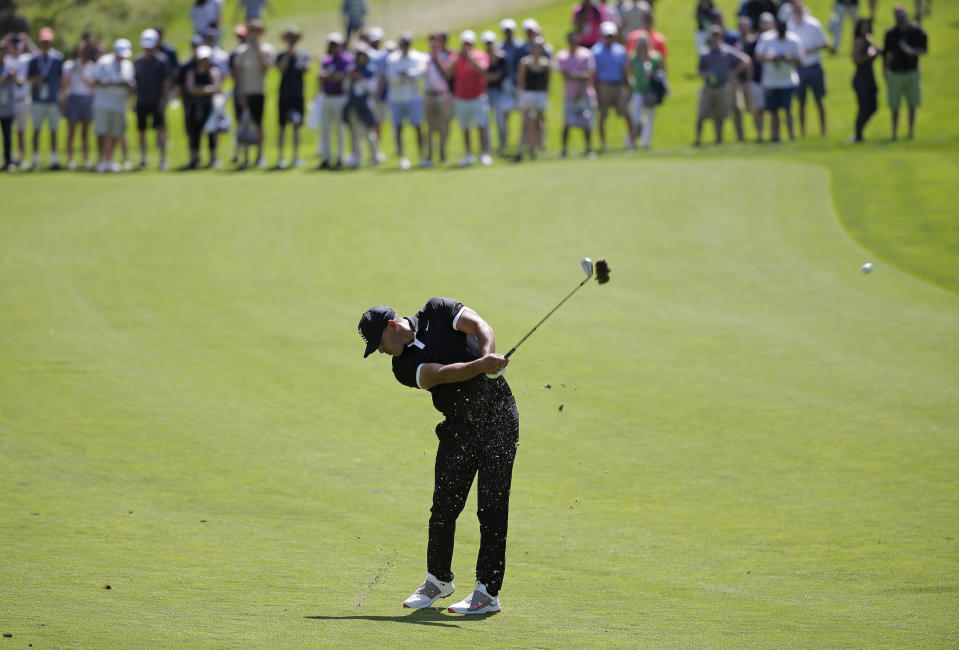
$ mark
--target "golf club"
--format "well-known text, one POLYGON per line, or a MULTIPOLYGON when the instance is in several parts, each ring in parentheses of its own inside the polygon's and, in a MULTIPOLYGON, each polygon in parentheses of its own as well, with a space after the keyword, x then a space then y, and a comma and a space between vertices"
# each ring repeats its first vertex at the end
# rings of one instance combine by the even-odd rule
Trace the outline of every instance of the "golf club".
MULTIPOLYGON (((516 344, 504 355, 507 359, 554 313, 577 291, 590 280, 594 273, 594 263, 590 258, 586 257, 581 260, 581 266, 586 276, 581 282, 548 313, 516 344)), ((595 265, 597 283, 604 284, 609 281, 609 267, 605 259, 598 259, 595 265)), ((486 377, 495 378, 500 376, 505 372, 505 368, 497 373, 488 373, 486 377)))

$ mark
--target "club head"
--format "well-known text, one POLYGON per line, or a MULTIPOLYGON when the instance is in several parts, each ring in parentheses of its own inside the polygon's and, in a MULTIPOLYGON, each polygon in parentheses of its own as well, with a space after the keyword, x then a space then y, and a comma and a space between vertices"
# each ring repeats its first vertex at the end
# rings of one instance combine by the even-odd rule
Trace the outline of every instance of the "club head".
POLYGON ((586 257, 581 260, 581 266, 588 279, 592 277, 594 268, 593 262, 590 258, 586 257))

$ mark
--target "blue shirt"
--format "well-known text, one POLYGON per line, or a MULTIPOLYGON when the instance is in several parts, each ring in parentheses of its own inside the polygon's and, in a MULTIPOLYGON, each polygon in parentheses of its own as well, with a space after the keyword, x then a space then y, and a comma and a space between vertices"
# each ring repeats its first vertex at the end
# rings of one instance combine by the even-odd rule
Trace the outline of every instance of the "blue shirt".
POLYGON ((519 62, 525 55, 529 53, 529 46, 527 42, 519 43, 514 40, 509 43, 503 42, 498 46, 504 53, 504 57, 507 63, 506 79, 511 80, 514 84, 517 76, 519 62))
POLYGON ((62 54, 56 50, 52 49, 46 54, 40 53, 34 56, 31 60, 28 67, 28 77, 38 76, 42 78, 39 84, 32 86, 32 99, 34 103, 57 103, 62 72, 63 58, 62 54))
POLYGON ((622 83, 624 78, 623 70, 627 63, 628 55, 624 45, 614 42, 612 46, 607 46, 605 42, 599 42, 590 49, 594 55, 596 66, 596 78, 599 83, 622 83))

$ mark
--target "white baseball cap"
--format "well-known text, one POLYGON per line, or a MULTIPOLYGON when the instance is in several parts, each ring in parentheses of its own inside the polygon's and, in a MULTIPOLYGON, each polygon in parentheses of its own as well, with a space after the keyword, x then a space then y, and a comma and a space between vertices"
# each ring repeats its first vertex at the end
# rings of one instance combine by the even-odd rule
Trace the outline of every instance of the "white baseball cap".
POLYGON ((477 38, 475 32, 471 30, 465 30, 460 34, 459 38, 461 43, 468 44, 475 44, 477 38))
POLYGON ((384 35, 383 29, 379 27, 370 27, 367 31, 367 37, 369 41, 373 42, 377 42, 383 39, 384 35))
POLYGON ((517 27, 516 21, 511 18, 504 18, 499 24, 500 29, 505 31, 506 30, 515 31, 517 27))
POLYGON ((197 48, 195 55, 196 60, 210 60, 212 56, 212 49, 206 45, 202 45, 197 48))
POLYGON ((602 36, 614 36, 618 34, 618 29, 615 23, 611 21, 603 21, 600 26, 600 32, 602 36))
POLYGON ((344 41, 344 37, 338 32, 333 32, 328 34, 327 39, 328 43, 334 44, 343 45, 344 41))
POLYGON ((112 46, 115 54, 122 57, 127 58, 132 55, 132 46, 129 40, 125 39, 117 39, 112 46))
POLYGON ((541 28, 539 24, 535 19, 531 18, 527 18, 522 21, 522 27, 525 32, 530 30, 539 32, 541 28))
POLYGON ((149 28, 141 32, 140 43, 143 48, 150 49, 156 47, 159 41, 159 34, 155 29, 149 28))
POLYGON ((484 43, 495 43, 497 39, 496 33, 491 30, 485 30, 481 35, 481 41, 484 43))

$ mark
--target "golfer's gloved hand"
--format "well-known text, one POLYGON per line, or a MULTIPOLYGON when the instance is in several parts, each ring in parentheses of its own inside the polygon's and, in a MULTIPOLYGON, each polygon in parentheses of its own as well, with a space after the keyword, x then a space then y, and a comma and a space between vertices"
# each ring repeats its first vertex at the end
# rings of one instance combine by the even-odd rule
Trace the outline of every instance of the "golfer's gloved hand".
POLYGON ((491 353, 484 356, 479 360, 482 370, 489 378, 494 378, 502 375, 509 362, 507 357, 495 353, 491 353))

